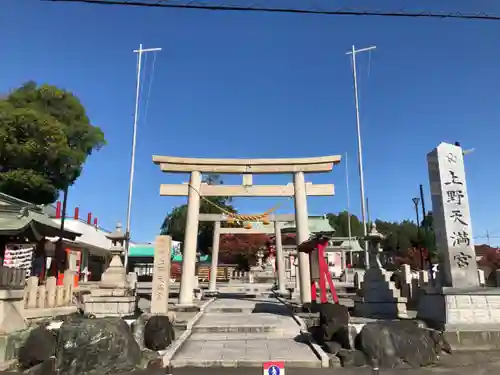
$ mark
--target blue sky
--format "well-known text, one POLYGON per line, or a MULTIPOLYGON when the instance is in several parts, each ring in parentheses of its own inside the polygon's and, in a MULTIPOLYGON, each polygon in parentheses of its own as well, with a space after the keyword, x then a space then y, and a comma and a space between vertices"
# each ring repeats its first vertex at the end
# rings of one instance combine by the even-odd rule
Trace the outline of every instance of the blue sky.
MULTIPOLYGON (((151 160, 152 154, 201 157, 298 157, 348 153, 352 212, 359 214, 359 181, 357 176, 355 116, 350 60, 345 54, 353 45, 360 47, 376 44, 376 53, 359 56, 360 95, 366 193, 370 201, 371 216, 387 220, 413 219, 414 213, 411 198, 418 195, 420 182, 428 189, 426 154, 442 141, 461 141, 464 147, 475 147, 476 151, 465 158, 474 234, 482 237, 488 229, 493 236, 500 236, 498 187, 499 183, 497 143, 500 139, 499 71, 500 51, 496 46, 500 29, 500 22, 476 22, 449 20, 311 16, 245 13, 228 13, 39 2, 35 0, 1 0, 0 23, 2 32, 1 49, 0 91, 5 92, 30 79, 67 88, 80 97, 94 123, 103 129, 109 145, 88 159, 83 175, 71 189, 69 207, 79 206, 82 215, 91 210, 104 227, 112 228, 117 221, 125 221, 134 104, 136 57, 132 52, 141 42, 147 47, 161 47, 152 76, 152 54, 146 61, 145 84, 153 78, 146 119, 144 113, 148 87, 143 90, 142 115, 139 124, 131 235, 140 242, 153 240, 166 213, 185 199, 159 196, 159 184, 187 182, 187 175, 164 175, 151 160)), ((309 198, 309 212, 314 215, 346 209, 345 166, 343 162, 333 173, 308 176, 309 182, 337 184, 335 197, 309 198)), ((235 204, 241 212, 251 213, 265 211, 280 199, 235 199, 235 204)), ((255 183, 288 183, 291 176, 256 176, 255 183)), ((473 2, 444 0, 432 2, 434 9, 457 4, 456 11, 473 2)), ((399 9, 401 2, 386 0, 375 8, 399 9)), ((285 202, 280 212, 293 212, 292 200, 285 202)), ((500 5, 485 2, 488 11, 500 12, 500 5)), ((237 176, 230 176, 225 183, 238 183, 237 176)), ((427 193, 427 207, 431 210, 431 203, 427 193)), ((359 0, 360 6, 373 3, 359 0)), ((477 4, 472 10, 486 9, 477 4)))

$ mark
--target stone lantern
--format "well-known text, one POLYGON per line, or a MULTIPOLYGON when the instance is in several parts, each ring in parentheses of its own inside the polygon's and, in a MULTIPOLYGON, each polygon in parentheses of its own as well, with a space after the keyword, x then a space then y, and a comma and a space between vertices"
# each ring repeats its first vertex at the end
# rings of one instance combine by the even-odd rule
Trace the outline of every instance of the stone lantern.
POLYGON ((380 261, 381 243, 386 237, 377 231, 376 225, 372 224, 371 232, 365 238, 369 243, 370 263, 370 267, 365 273, 356 297, 354 300, 354 313, 358 316, 380 319, 390 319, 401 318, 408 319, 406 303, 407 305, 407 299, 401 296, 400 292, 391 280, 391 274, 383 269, 380 261))
POLYGON ((259 249, 257 252, 256 256, 257 258, 257 266, 262 268, 263 264, 264 253, 262 249, 259 249))
POLYGON ((116 228, 113 232, 106 236, 112 243, 110 250, 112 255, 112 259, 107 270, 102 274, 100 285, 103 288, 123 289, 128 287, 126 273, 126 271, 122 262, 121 257, 124 251, 123 245, 127 235, 122 231, 122 227, 121 223, 117 223, 116 228))
POLYGON ((366 237, 366 241, 367 239, 369 245, 370 261, 370 268, 382 269, 380 258, 380 253, 383 251, 381 247, 381 243, 385 238, 384 234, 379 233, 374 222, 372 224, 370 233, 366 237))

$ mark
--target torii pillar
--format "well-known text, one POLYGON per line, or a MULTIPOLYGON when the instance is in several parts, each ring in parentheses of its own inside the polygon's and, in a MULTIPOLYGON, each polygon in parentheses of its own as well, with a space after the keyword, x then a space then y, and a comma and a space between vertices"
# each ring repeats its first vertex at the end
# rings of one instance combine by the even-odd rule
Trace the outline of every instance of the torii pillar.
POLYGON ((213 235, 211 267, 210 271, 209 286, 209 293, 216 293, 217 291, 216 278, 217 280, 218 259, 219 253, 220 237, 221 221, 214 221, 214 231, 213 235))
MULTIPOLYGON (((294 197, 295 203, 295 216, 297 249, 299 249, 300 244, 308 240, 310 235, 308 224, 307 199, 306 194, 305 180, 303 172, 296 172, 294 175, 294 183, 295 193, 294 197)), ((299 279, 300 297, 302 305, 303 304, 312 302, 310 286, 311 282, 309 253, 298 251, 298 257, 299 261, 298 263, 299 279)))
POLYGON ((201 173, 198 171, 192 171, 191 173, 188 194, 188 203, 186 223, 184 242, 182 268, 180 289, 179 296, 179 305, 184 306, 192 306, 193 300, 194 280, 196 265, 197 242, 198 236, 200 201, 199 193, 201 186, 201 173))

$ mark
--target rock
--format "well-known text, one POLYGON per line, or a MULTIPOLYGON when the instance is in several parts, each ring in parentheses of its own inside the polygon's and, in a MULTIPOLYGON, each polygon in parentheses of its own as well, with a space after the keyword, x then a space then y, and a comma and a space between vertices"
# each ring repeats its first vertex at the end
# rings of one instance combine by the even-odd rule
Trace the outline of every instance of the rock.
POLYGON ((332 340, 340 344, 342 348, 347 349, 355 349, 355 342, 357 334, 356 327, 348 325, 347 326, 343 326, 338 329, 332 336, 332 340))
POLYGON ((342 366, 341 363, 340 359, 338 356, 334 355, 330 355, 329 358, 329 368, 337 368, 342 366))
POLYGON ((163 363, 162 358, 161 356, 160 358, 158 352, 147 349, 146 349, 142 351, 141 356, 141 362, 139 366, 140 368, 144 369, 152 367, 163 367, 163 363))
POLYGON ((340 360, 342 367, 362 367, 367 365, 367 359, 365 355, 362 351, 354 349, 355 350, 341 349, 337 352, 337 356, 340 360))
POLYGON ((159 357, 158 358, 154 358, 149 361, 146 366, 147 369, 162 369, 164 368, 163 363, 163 358, 159 357))
POLYGON ((144 341, 145 347, 151 350, 163 350, 167 348, 172 342, 175 338, 175 333, 171 322, 168 316, 158 315, 153 315, 147 322, 145 326, 144 333, 144 341))
POLYGON ((31 375, 56 375, 56 365, 55 358, 51 358, 40 363, 28 369, 25 373, 31 375))
POLYGON ((414 321, 380 321, 366 324, 361 331, 359 337, 359 349, 363 351, 367 357, 369 362, 373 367, 386 368, 394 368, 406 363, 413 367, 427 366, 437 361, 439 353, 444 349, 449 349, 441 333, 430 329, 420 328, 414 321))
POLYGON ((309 328, 308 331, 311 335, 313 339, 316 343, 324 343, 323 334, 323 332, 319 326, 313 326, 309 328))
POLYGON ((348 326, 349 322, 349 313, 347 307, 339 304, 326 303, 319 305, 320 321, 320 326, 323 333, 323 341, 331 341, 335 333, 342 327, 348 326))
POLYGON ((42 327, 38 327, 31 330, 26 340, 19 350, 18 357, 19 366, 24 369, 27 369, 44 362, 50 359, 55 354, 56 348, 56 338, 52 332, 42 327))
POLYGON ((57 349, 56 353, 57 363, 57 370, 63 375, 92 375, 115 374, 134 370, 139 364, 141 360, 141 352, 126 322, 120 318, 109 317, 89 319, 81 318, 64 322, 59 329, 57 349))
POLYGON ((132 323, 132 334, 135 340, 138 344, 141 351, 145 349, 144 338, 144 332, 146 324, 150 318, 152 314, 144 313, 139 316, 137 320, 132 323))
POLYGON ((341 345, 337 342, 333 341, 328 341, 323 344, 324 349, 327 353, 335 355, 339 352, 340 349, 342 349, 341 345))

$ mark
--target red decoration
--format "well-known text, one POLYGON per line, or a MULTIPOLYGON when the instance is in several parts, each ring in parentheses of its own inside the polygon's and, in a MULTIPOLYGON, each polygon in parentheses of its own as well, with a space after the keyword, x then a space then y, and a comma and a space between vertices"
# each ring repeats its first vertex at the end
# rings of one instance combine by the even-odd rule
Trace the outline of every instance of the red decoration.
MULTIPOLYGON (((320 303, 328 303, 326 283, 328 283, 333 301, 337 304, 339 303, 334 284, 331 276, 328 270, 328 265, 325 258, 325 253, 324 249, 328 246, 329 239, 322 238, 324 239, 315 239, 304 242, 299 247, 299 251, 304 251, 309 252, 315 248, 318 250, 319 275, 320 275, 319 283, 320 293, 320 303)), ((311 295, 314 302, 316 300, 317 292, 316 282, 311 279, 311 295)))

